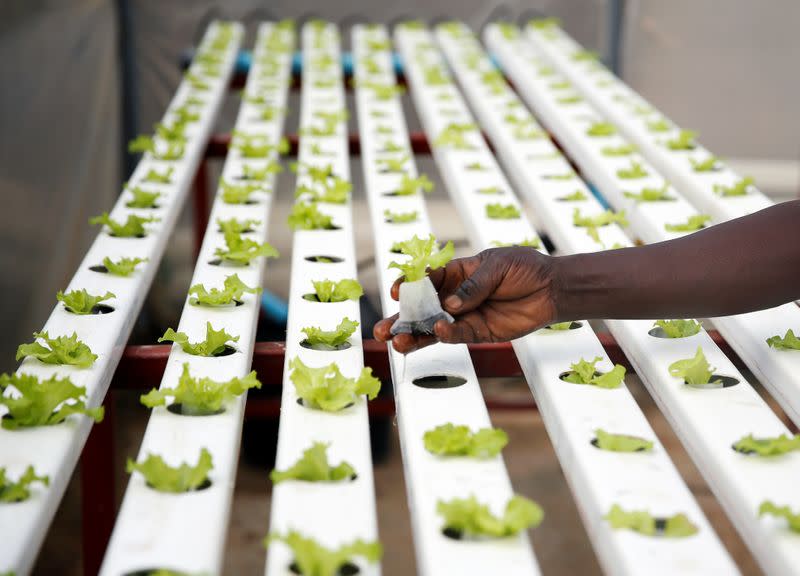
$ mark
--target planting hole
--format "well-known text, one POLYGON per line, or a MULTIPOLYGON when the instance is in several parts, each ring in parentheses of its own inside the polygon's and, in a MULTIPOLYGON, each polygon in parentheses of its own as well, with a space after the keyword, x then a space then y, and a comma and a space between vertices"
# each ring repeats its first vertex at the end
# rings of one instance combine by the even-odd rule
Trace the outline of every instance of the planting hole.
MULTIPOLYGON (((114 311, 114 307, 104 304, 96 304, 92 309, 90 313, 92 315, 101 315, 108 314, 114 311)), ((69 313, 75 313, 71 309, 65 306, 65 308, 69 313)))
POLYGON ((223 349, 222 351, 212 354, 212 357, 222 357, 231 355, 237 352, 236 348, 232 346, 226 344, 223 349))
POLYGON ((451 528, 442 528, 442 534, 446 537, 455 540, 463 540, 463 534, 461 531, 451 528))
POLYGON ((108 271, 107 267, 101 264, 102 265, 98 265, 90 266, 89 269, 94 272, 101 273, 108 273, 108 271))
POLYGON ((203 416, 212 416, 221 414, 225 411, 224 407, 212 412, 188 410, 184 410, 182 403, 174 403, 167 406, 167 409, 170 413, 181 416, 188 416, 192 417, 203 416))
POLYGON ((125 572, 122 576, 153 576, 157 574, 167 573, 171 574, 175 576, 190 576, 189 573, 184 572, 175 570, 170 568, 158 567, 160 568, 152 568, 142 569, 134 571, 125 572))
MULTIPOLYGON (((559 379, 568 383, 572 383, 564 379, 566 378, 566 377, 573 373, 573 371, 565 371, 560 374, 559 375, 559 379)), ((598 377, 602 375, 602 373, 597 371, 595 371, 593 375, 593 377, 598 377)))
POLYGON ((308 340, 304 338, 300 343, 301 346, 307 349, 318 351, 341 351, 349 349, 351 346, 350 342, 345 342, 336 346, 332 346, 324 344, 319 343, 314 345, 309 344, 308 340))
MULTIPOLYGON (((592 438, 594 439, 590 440, 590 444, 596 448, 603 450, 599 445, 597 438, 592 438)), ((644 446, 640 446, 635 449, 634 452, 643 452, 647 450, 644 446)), ((627 436, 627 437, 635 439, 640 440, 641 438, 633 436, 627 436)), ((607 451, 609 450, 604 450, 607 451)), ((621 452, 616 452, 619 453, 621 452)))
POLYGON ((466 379, 458 376, 449 375, 445 375, 433 375, 416 378, 412 381, 414 385, 424 388, 431 389, 445 389, 458 387, 466 383, 466 379))
POLYGON ((214 258, 208 262, 209 265, 225 267, 232 268, 245 268, 249 266, 249 264, 236 263, 226 260, 218 258, 214 258))
MULTIPOLYGON (((255 231, 253 228, 249 227, 247 228, 242 230, 239 232, 243 234, 250 233, 251 233, 255 231)), ((223 228, 218 228, 217 231, 219 233, 223 233, 225 232, 221 229, 223 228)))
MULTIPOLYGON (((337 572, 337 576, 354 576, 360 574, 360 570, 358 566, 349 562, 347 562, 341 566, 337 572)), ((289 566, 289 569, 292 574, 303 575, 299 567, 296 562, 292 562, 289 566)))
POLYGON ((142 233, 143 234, 138 234, 134 236, 119 236, 113 233, 109 233, 108 235, 115 238, 119 238, 128 239, 132 238, 141 239, 146 237, 146 234, 142 233))
MULTIPOLYGON (((311 406, 306 405, 302 398, 297 398, 297 404, 305 408, 307 408, 313 410, 317 410, 318 408, 311 406)), ((342 408, 341 410, 345 410, 353 406, 355 402, 351 402, 342 408)))
POLYGON ((326 255, 313 255, 305 257, 306 261, 317 263, 340 263, 344 261, 342 258, 334 256, 326 255))
POLYGON ((663 328, 659 326, 655 326, 648 331, 648 335, 658 338, 669 339, 676 339, 689 338, 695 334, 674 338, 667 335, 663 328))
MULTIPOLYGON (((192 490, 187 491, 182 493, 198 492, 206 489, 210 487, 212 483, 207 477, 202 483, 192 490)), ((160 491, 153 487, 150 483, 146 483, 147 487, 157 492, 166 493, 172 494, 172 492, 164 492, 160 491)))
POLYGON ((720 389, 732 387, 738 384, 739 380, 733 377, 721 375, 713 374, 710 378, 709 383, 705 384, 692 384, 684 383, 688 386, 698 389, 720 389))

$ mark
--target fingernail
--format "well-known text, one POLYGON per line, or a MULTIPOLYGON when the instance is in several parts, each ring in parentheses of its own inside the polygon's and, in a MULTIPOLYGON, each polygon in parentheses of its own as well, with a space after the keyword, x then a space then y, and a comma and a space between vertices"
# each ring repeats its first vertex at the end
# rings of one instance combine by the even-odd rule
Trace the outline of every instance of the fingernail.
POLYGON ((456 310, 460 308, 463 303, 460 297, 456 295, 451 295, 445 299, 445 305, 452 310, 456 310))

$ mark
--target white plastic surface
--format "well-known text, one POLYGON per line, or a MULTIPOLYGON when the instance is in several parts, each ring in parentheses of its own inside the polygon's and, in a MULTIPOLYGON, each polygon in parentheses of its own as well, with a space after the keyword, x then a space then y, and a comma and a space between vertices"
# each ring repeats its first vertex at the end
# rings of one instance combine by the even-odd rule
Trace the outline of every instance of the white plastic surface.
MULTIPOLYGON (((613 321, 607 324, 705 477, 762 566, 768 573, 785 574, 796 573, 800 549, 792 542, 795 538, 772 522, 760 520, 757 513, 760 502, 770 499, 796 508, 800 502, 792 480, 800 475, 800 457, 795 453, 771 460, 743 455, 732 450, 732 444, 747 434, 763 437, 790 433, 704 331, 685 339, 662 339, 649 336, 651 321, 613 321), (668 366, 675 360, 692 357, 698 346, 702 347, 710 364, 716 367, 716 373, 739 379, 739 385, 717 390, 697 390, 684 385, 668 373, 668 366)), ((530 67, 520 54, 526 54, 518 41, 505 39, 496 26, 489 26, 487 40, 509 75, 535 110, 547 99, 546 91, 539 85, 530 67)), ((575 128, 546 116, 552 123, 556 137, 574 143, 565 147, 570 152, 586 152, 586 147, 580 150, 580 139, 574 137, 575 128)), ((596 154, 592 165, 579 164, 594 181, 605 181, 603 173, 612 171, 596 154)), ((667 233, 655 226, 652 233, 656 241, 667 239, 667 233)), ((613 190, 606 194, 615 205, 621 200, 613 190)), ((563 222, 552 222, 553 226, 566 226, 563 222)))
MULTIPOLYGON (((314 441, 329 442, 328 457, 333 462, 348 461, 354 468, 358 477, 350 482, 322 483, 287 481, 275 485, 272 492, 270 533, 282 533, 294 529, 328 547, 337 547, 359 538, 369 541, 378 539, 366 397, 362 397, 353 406, 336 413, 329 413, 301 406, 290 378, 289 362, 296 357, 313 368, 335 362, 346 377, 357 377, 363 366, 360 328, 350 339, 351 347, 342 351, 316 351, 300 347, 303 327, 316 326, 330 329, 345 317, 360 321, 359 302, 322 303, 305 300, 302 295, 313 291, 312 280, 357 278, 351 207, 349 199, 346 205, 320 204, 319 210, 331 215, 338 230, 299 230, 294 233, 286 349, 276 467, 282 470, 294 464, 314 441), (335 256, 344 260, 338 263, 309 262, 304 258, 315 255, 335 256)), ((302 33, 304 61, 300 129, 319 124, 315 112, 339 113, 346 108, 340 65, 339 30, 329 23, 322 30, 317 43, 313 24, 305 24, 302 33), (335 62, 324 75, 310 63, 321 57, 335 62), (336 78, 334 87, 318 87, 317 79, 336 78)), ((330 165, 337 176, 349 181, 349 164, 346 122, 338 122, 334 136, 328 137, 304 135, 301 139, 298 159, 301 164, 330 165), (316 143, 331 156, 318 156, 311 148, 316 143)), ((273 543, 267 553, 266 574, 271 575, 290 575, 291 550, 282 543, 273 543)), ((380 574, 380 564, 366 564, 355 558, 362 574, 369 576, 380 574)), ((300 173, 298 185, 305 184, 307 175, 300 173)))
MULTIPOLYGON (((124 221, 129 213, 162 218, 159 222, 146 225, 150 232, 143 238, 116 238, 103 231, 99 233, 65 291, 84 289, 95 295, 111 291, 116 297, 106 303, 115 308, 111 314, 79 316, 67 312, 61 304, 57 305, 43 328, 52 337, 75 333, 99 357, 89 369, 45 364, 30 358, 23 361, 17 372, 48 378, 54 375, 69 376, 74 384, 86 387, 87 406, 99 406, 102 402, 129 335, 156 271, 165 247, 205 148, 207 139, 227 88, 240 41, 241 29, 235 26, 235 36, 225 53, 219 77, 206 77, 194 67, 190 69, 209 84, 209 91, 199 93, 205 104, 196 108, 200 118, 187 126, 184 157, 176 161, 156 160, 147 152, 138 164, 130 180, 131 184, 162 193, 156 209, 141 210, 125 207, 131 195, 124 191, 110 214, 113 219, 124 221), (129 278, 91 271, 89 267, 99 265, 105 256, 116 260, 123 257, 149 258, 129 278), (168 184, 141 183, 150 168, 161 171, 173 167, 172 183, 168 184)), ((50 487, 34 486, 30 499, 20 503, 0 505, 0 573, 11 569, 21 576, 29 573, 91 428, 90 420, 82 416, 71 416, 61 425, 11 431, 0 428, 0 467, 5 467, 11 477, 16 478, 29 465, 33 465, 37 473, 50 476, 50 487)), ((188 82, 183 80, 163 118, 170 120, 174 109, 182 105, 193 92, 188 82)), ((214 23, 205 34, 202 46, 207 45, 218 28, 214 23)))
MULTIPOLYGON (((482 575, 493 572, 504 574, 538 574, 539 570, 526 535, 489 542, 458 542, 444 536, 441 531, 442 519, 436 512, 436 501, 474 495, 499 514, 513 493, 502 456, 486 460, 438 457, 424 450, 423 436, 426 431, 446 423, 469 426, 472 431, 492 426, 466 345, 440 344, 404 356, 390 349, 390 362, 395 390, 397 416, 419 574, 434 576, 440 574, 482 575), (466 380, 465 384, 451 389, 426 389, 413 384, 414 378, 437 374, 459 376, 466 380)), ((403 260, 404 256, 390 252, 393 244, 416 235, 425 239, 431 232, 422 192, 409 196, 388 196, 384 193, 396 189, 403 175, 383 172, 380 160, 386 157, 409 157, 404 173, 414 178, 417 173, 399 97, 381 100, 361 83, 374 82, 384 85, 395 85, 390 49, 370 50, 368 45, 389 43, 386 28, 368 28, 356 26, 352 41, 357 84, 356 99, 366 190, 373 222, 376 259, 380 282, 383 313, 389 315, 398 312, 398 303, 391 298, 390 289, 399 272, 388 267, 390 262, 403 260), (385 222, 384 210, 418 213, 418 219, 413 223, 394 224, 385 222), (369 53, 380 69, 371 75, 361 64, 369 53), (404 150, 390 154, 383 152, 387 140, 400 144, 404 150), (376 129, 379 125, 392 126, 392 135, 380 135, 376 129)))
MULTIPOLYGON (((514 342, 514 347, 533 393, 591 539, 606 571, 615 574, 664 573, 736 573, 736 570, 627 389, 604 390, 565 383, 558 378, 573 362, 598 356, 602 359, 598 366, 601 371, 610 369, 611 364, 587 323, 578 329, 560 332, 543 329, 514 342), (656 514, 686 513, 701 529, 695 537, 680 541, 647 538, 634 534, 610 529, 603 517, 614 503, 628 508, 647 509, 656 514), (619 454, 599 450, 590 444, 598 427, 613 432, 637 435, 654 441, 654 450, 647 454, 619 454)), ((525 217, 511 221, 493 221, 485 218, 482 202, 477 201, 470 182, 457 167, 455 153, 445 154, 437 146, 434 153, 454 202, 461 207, 473 246, 477 249, 488 248, 497 227, 512 225, 519 239, 532 236, 533 231, 525 217)), ((437 104, 432 90, 426 88, 418 65, 411 63, 405 68, 424 127, 431 140, 436 134, 437 104)), ((420 51, 413 48, 433 40, 426 32, 407 32, 400 44, 406 61, 412 53, 427 66, 443 61, 435 48, 420 51)), ((517 203, 485 143, 477 144, 482 162, 493 167, 494 181, 507 190, 502 202, 517 203)), ((463 114, 454 121, 473 122, 457 90, 453 87, 463 114)), ((439 32, 439 39, 446 45, 445 33, 439 32)), ((547 518, 540 529, 547 530, 547 518)))
MULTIPOLYGON (((134 473, 129 482, 101 571, 110 576, 148 569, 169 569, 189 573, 221 573, 239 451, 245 394, 225 405, 223 413, 211 416, 184 416, 171 413, 164 406, 153 409, 138 456, 139 462, 151 454, 162 456, 171 466, 186 462, 194 466, 203 447, 211 453, 214 467, 209 476, 211 487, 183 494, 163 493, 148 487, 142 474, 134 473)), ((205 339, 206 323, 240 338, 234 345, 237 351, 227 356, 209 358, 187 354, 176 344, 172 349, 160 387, 176 387, 184 363, 188 364, 192 377, 208 377, 216 381, 227 381, 235 377, 243 377, 250 371, 259 307, 259 296, 249 294, 244 296, 242 305, 226 308, 213 308, 186 303, 177 330, 187 333, 191 342, 205 339)), ((276 147, 281 137, 289 82, 292 52, 276 53, 276 72, 264 71, 261 59, 269 53, 265 41, 274 32, 293 45, 294 34, 268 23, 260 25, 252 66, 236 123, 237 130, 260 135, 276 147), (246 96, 267 96, 279 111, 271 121, 257 121, 259 107, 247 101, 246 96), (268 78, 275 80, 275 87, 266 88, 260 83, 268 78)), ((235 205, 225 203, 219 193, 213 206, 191 285, 221 288, 226 277, 235 273, 248 286, 261 286, 266 260, 260 257, 243 267, 213 265, 215 249, 225 244, 216 220, 253 219, 260 221, 247 236, 260 243, 266 241, 272 193, 256 192, 253 196, 256 203, 235 205)), ((266 160, 243 160, 239 150, 232 146, 225 163, 222 176, 228 182, 236 182, 243 173, 243 165, 264 165, 266 160)), ((272 174, 265 183, 265 190, 273 188, 274 178, 272 174)), ((277 161, 277 152, 272 152, 268 159, 277 161)))

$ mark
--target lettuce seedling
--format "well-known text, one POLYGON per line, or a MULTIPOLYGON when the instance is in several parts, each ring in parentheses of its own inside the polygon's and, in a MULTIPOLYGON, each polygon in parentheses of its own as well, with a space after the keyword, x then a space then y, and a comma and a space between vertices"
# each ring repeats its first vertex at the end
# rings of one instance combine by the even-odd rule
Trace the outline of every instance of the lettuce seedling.
POLYGON ((537 237, 529 237, 531 238, 526 238, 518 242, 508 242, 492 241, 491 245, 495 247, 530 247, 538 249, 542 246, 541 240, 537 237))
POLYGON ((404 172, 407 163, 409 159, 408 155, 403 155, 398 158, 380 158, 376 160, 379 170, 384 173, 400 173, 404 172))
POLYGON ((576 178, 576 173, 571 170, 563 173, 542 175, 542 178, 547 180, 562 181, 568 181, 576 178))
POLYGON ((287 138, 281 138, 278 144, 273 144, 267 136, 260 134, 249 134, 239 131, 233 131, 232 147, 238 150, 243 157, 248 158, 264 158, 274 151, 283 154, 287 153, 290 147, 287 138))
POLYGON ((577 227, 595 228, 609 225, 615 223, 622 227, 628 226, 625 211, 615 212, 611 210, 606 210, 593 216, 583 216, 579 208, 573 209, 573 225, 577 227))
POLYGON ((760 456, 773 456, 785 454, 792 451, 800 450, 800 435, 789 436, 782 434, 776 437, 756 438, 752 434, 744 437, 733 444, 733 449, 739 452, 750 454, 756 454, 760 456))
POLYGON ((699 230, 706 227, 706 223, 712 219, 709 215, 700 214, 689 216, 685 223, 665 224, 665 229, 670 232, 691 232, 699 230))
POLYGON ((602 361, 602 357, 596 357, 591 361, 587 361, 582 358, 576 363, 570 365, 570 371, 566 372, 560 379, 570 383, 595 386, 608 389, 619 388, 622 384, 626 371, 625 367, 616 363, 612 370, 606 373, 600 373, 596 370, 595 366, 598 362, 602 361))
POLYGON ((383 101, 387 101, 400 96, 405 93, 405 87, 394 84, 386 84, 374 82, 362 82, 357 86, 367 88, 371 90, 374 98, 383 101))
POLYGON ((655 321, 654 326, 660 327, 668 338, 683 338, 695 335, 701 330, 701 324, 693 319, 675 319, 673 320, 659 320, 655 321))
POLYGON ((787 350, 800 350, 800 338, 796 337, 792 329, 788 329, 783 339, 778 334, 767 339, 766 341, 769 346, 776 349, 787 350))
POLYGON ((226 181, 220 177, 219 184, 221 197, 224 203, 232 205, 240 205, 253 203, 255 202, 250 196, 256 192, 270 192, 261 184, 248 182, 240 184, 234 184, 226 181))
POLYGON ((553 82, 549 84, 549 88, 552 90, 558 91, 562 90, 566 90, 570 89, 573 85, 568 81, 562 80, 560 81, 553 82))
POLYGON ((653 442, 636 436, 609 433, 602 429, 595 430, 596 437, 594 442, 597 447, 603 450, 618 452, 633 452, 650 451, 653 447, 653 442))
POLYGON ((345 316, 334 330, 323 330, 318 327, 306 327, 301 330, 307 337, 302 343, 315 350, 331 351, 341 349, 355 332, 360 322, 351 320, 345 316))
POLYGON ((225 220, 217 218, 216 222, 219 228, 219 231, 225 234, 229 233, 234 234, 240 234, 252 232, 255 226, 261 225, 261 220, 251 219, 239 220, 235 218, 232 218, 225 220))
POLYGON ((675 138, 667 140, 665 144, 670 150, 681 151, 692 150, 697 147, 696 138, 699 135, 695 132, 690 130, 680 130, 679 134, 675 138))
POLYGON ((538 18, 529 20, 526 26, 537 31, 550 30, 554 30, 558 29, 561 25, 561 19, 554 17, 548 17, 544 18, 538 18))
POLYGON ((639 162, 632 161, 628 168, 622 168, 617 170, 616 175, 621 179, 639 179, 647 177, 648 173, 639 162))
POLYGON ((109 274, 125 277, 130 276, 134 271, 138 264, 149 261, 147 258, 142 259, 137 257, 133 258, 129 258, 125 257, 121 258, 115 262, 108 257, 106 257, 101 261, 109 274))
POLYGON ((149 393, 140 396, 140 403, 149 408, 171 404, 180 405, 182 414, 196 416, 218 414, 225 404, 252 388, 261 388, 261 383, 256 376, 256 372, 252 371, 242 378, 235 377, 227 381, 215 381, 206 377, 196 378, 191 376, 188 362, 183 364, 182 373, 175 388, 163 387, 159 389, 152 389, 149 393), (168 398, 172 399, 169 403, 168 398))
POLYGON ((535 501, 516 495, 509 500, 501 517, 494 516, 488 506, 479 502, 474 495, 467 498, 455 498, 449 501, 438 500, 437 505, 437 513, 444 518, 443 532, 458 538, 482 537, 501 538, 514 535, 530 527, 537 527, 544 518, 544 511, 535 501))
POLYGON ((714 192, 724 197, 741 196, 747 195, 748 192, 755 182, 752 177, 747 176, 742 178, 734 184, 730 186, 716 184, 713 188, 714 192))
POLYGON ((778 506, 771 501, 767 500, 767 501, 762 502, 759 508, 759 516, 769 515, 780 518, 785 518, 791 531, 796 533, 800 533, 800 512, 796 513, 791 510, 788 506, 778 506))
POLYGON ((396 212, 386 209, 384 212, 384 217, 386 222, 395 224, 415 222, 419 216, 419 212, 415 210, 407 212, 396 212))
POLYGON ((187 334, 183 332, 175 332, 172 328, 168 328, 164 335, 158 339, 158 343, 165 342, 172 342, 179 345, 184 352, 193 355, 209 357, 221 355, 229 346, 226 342, 238 342, 239 336, 233 336, 227 333, 224 329, 218 330, 214 330, 210 322, 206 322, 206 336, 204 340, 193 343, 189 342, 189 338, 187 334))
POLYGON ((519 208, 512 204, 505 205, 498 203, 493 203, 485 205, 485 212, 488 218, 493 219, 518 219, 521 215, 519 208))
POLYGON ((485 165, 478 161, 477 161, 469 163, 465 167, 465 169, 469 171, 484 171, 488 169, 488 166, 485 165))
POLYGON ((508 435, 500 428, 483 428, 474 433, 466 426, 457 426, 451 423, 447 423, 425 432, 423 438, 424 444, 427 451, 433 454, 441 456, 467 456, 477 458, 490 458, 499 454, 508 442, 508 435))
POLYGON ((499 195, 503 194, 503 190, 498 186, 487 186, 476 189, 477 194, 490 195, 499 195))
POLYGON ((627 529, 649 537, 658 535, 671 538, 690 537, 698 532, 698 527, 690 521, 685 514, 678 514, 662 519, 657 519, 650 513, 644 510, 626 511, 615 503, 605 517, 613 529, 627 529))
POLYGON ((392 194, 399 196, 408 196, 416 194, 421 191, 424 192, 431 192, 434 188, 434 184, 429 179, 426 174, 421 174, 417 177, 412 177, 404 174, 398 187, 392 194))
POLYGON ((69 378, 60 378, 56 375, 41 381, 38 376, 25 374, 0 374, 0 405, 5 405, 8 411, 7 417, 2 418, 2 428, 10 430, 25 428, 56 425, 64 421, 73 414, 82 414, 98 422, 102 421, 104 414, 104 407, 87 408, 86 387, 73 384, 69 378), (18 392, 12 396, 5 393, 10 386, 18 392))
POLYGON ((240 178, 249 181, 264 181, 271 175, 277 174, 282 172, 283 168, 279 162, 275 161, 269 161, 266 165, 260 168, 249 164, 243 164, 242 168, 243 172, 240 178))
POLYGON ((288 363, 291 370, 290 378, 295 387, 296 393, 306 407, 331 412, 337 412, 355 403, 361 396, 366 395, 369 400, 374 399, 380 390, 381 384, 379 380, 372 375, 371 368, 365 367, 357 378, 349 378, 344 376, 335 362, 325 366, 313 368, 306 365, 297 357, 288 363))
POLYGON ((161 139, 164 146, 158 147, 155 141, 152 137, 145 135, 140 135, 128 143, 128 152, 134 154, 148 152, 156 159, 166 161, 173 161, 181 159, 184 154, 184 143, 180 141, 161 139))
POLYGON ((607 146, 602 148, 601 153, 606 156, 613 157, 627 156, 632 154, 636 152, 637 148, 632 145, 621 145, 619 146, 607 146))
POLYGON ((424 333, 432 333, 434 324, 439 320, 454 321, 451 315, 442 310, 437 293, 427 275, 427 271, 443 267, 451 260, 454 254, 453 242, 448 242, 442 249, 438 249, 435 237, 431 234, 426 241, 416 236, 397 245, 401 253, 411 257, 403 263, 391 262, 388 268, 398 268, 406 280, 400 285, 400 316, 391 329, 392 334, 409 333, 413 334, 424 333))
POLYGON ((669 371, 672 376, 678 378, 682 378, 685 384, 699 386, 709 385, 722 387, 722 382, 718 380, 711 382, 711 378, 715 369, 708 362, 701 347, 698 347, 695 355, 693 358, 678 360, 669 365, 669 371))
POLYGON ((571 202, 578 201, 583 201, 588 198, 586 194, 581 190, 577 190, 570 194, 559 197, 558 200, 561 201, 571 202))
POLYGON ((569 94, 564 96, 561 96, 556 99, 557 103, 564 105, 570 105, 579 103, 583 101, 583 99, 580 95, 576 94, 569 94))
POLYGON ((476 147, 468 141, 466 137, 467 133, 473 132, 477 129, 474 123, 450 123, 443 129, 433 142, 434 146, 445 147, 450 147, 463 150, 474 149, 476 147))
POLYGON ((327 303, 343 302, 349 300, 357 301, 363 294, 363 288, 357 280, 353 279, 345 279, 337 281, 326 280, 312 281, 315 290, 314 294, 309 295, 309 299, 313 299, 320 302, 327 303))
POLYGON ((296 188, 295 197, 299 198, 303 197, 305 201, 314 203, 318 202, 322 203, 337 204, 346 204, 352 187, 351 182, 339 178, 335 178, 321 186, 315 187, 300 185, 296 188))
POLYGON ((356 556, 362 557, 372 565, 382 558, 383 550, 379 542, 367 542, 359 539, 335 549, 331 549, 321 545, 311 538, 307 538, 295 531, 289 531, 285 535, 277 534, 271 534, 263 540, 266 548, 276 541, 284 542, 291 550, 294 558, 292 565, 301 576, 339 576, 344 573, 343 568, 350 566, 355 566, 351 560, 356 556))
POLYGON ((130 213, 123 224, 109 217, 106 211, 100 215, 92 218, 89 221, 90 225, 105 225, 109 230, 110 235, 117 237, 144 237, 148 231, 143 224, 161 221, 155 217, 141 217, 130 213))
POLYGON ((578 62, 595 62, 599 60, 600 56, 598 52, 591 50, 582 49, 575 52, 571 55, 571 60, 578 62))
POLYGON ((279 256, 279 252, 271 245, 267 242, 260 243, 256 241, 232 232, 225 232, 224 237, 226 248, 216 248, 214 254, 222 261, 233 265, 244 266, 248 266, 252 260, 258 257, 275 258, 279 256))
POLYGON ((128 473, 131 474, 136 471, 142 474, 148 486, 160 492, 173 493, 182 493, 201 489, 203 485, 208 483, 208 474, 213 468, 213 462, 211 454, 206 448, 202 448, 197 463, 193 466, 183 463, 176 467, 169 466, 161 456, 150 454, 142 463, 137 463, 132 459, 128 459, 126 468, 128 473))
POLYGON ((672 129, 672 125, 664 119, 662 118, 658 120, 647 122, 647 129, 651 132, 661 133, 670 131, 672 129))
POLYGON ((608 122, 594 122, 586 131, 586 135, 593 137, 606 137, 614 135, 617 133, 617 128, 612 124, 608 122))
POLYGON ((666 181, 661 188, 656 188, 644 187, 637 193, 627 191, 623 192, 625 197, 633 199, 637 202, 648 202, 669 201, 673 201, 676 199, 668 194, 670 184, 666 181))
POLYGON ((263 290, 259 287, 250 287, 243 283, 236 273, 225 277, 223 289, 213 288, 208 290, 201 284, 196 284, 190 287, 188 294, 191 296, 189 300, 190 304, 211 307, 228 306, 242 301, 243 293, 258 294, 263 290))
POLYGON ((332 230, 337 228, 333 223, 331 216, 320 212, 315 203, 297 202, 293 206, 291 211, 287 219, 288 226, 293 230, 332 230))
POLYGON ((515 126, 512 131, 512 136, 518 140, 535 140, 544 139, 547 135, 547 133, 540 129, 534 123, 515 126))
POLYGON ((690 162, 694 171, 697 172, 710 172, 715 171, 719 169, 719 159, 714 156, 710 156, 703 160, 697 160, 693 158, 690 158, 690 162))
POLYGON ((160 172, 154 169, 149 169, 146 175, 144 176, 143 181, 152 183, 163 184, 167 184, 171 183, 174 170, 172 167, 167 167, 164 172, 160 172))
POLYGON ((282 471, 275 469, 270 472, 270 480, 275 484, 289 480, 312 482, 336 482, 355 479, 356 475, 354 468, 348 463, 344 461, 333 467, 328 461, 327 450, 330 443, 314 442, 310 448, 306 449, 296 463, 287 469, 282 471))
POLYGON ((20 502, 26 500, 30 497, 30 485, 35 482, 39 482, 45 486, 49 486, 49 476, 40 476, 36 474, 33 466, 28 466, 25 471, 16 481, 12 481, 7 475, 6 468, 0 468, 0 503, 9 503, 20 502))
POLYGON ((91 295, 84 289, 70 291, 66 293, 59 291, 56 296, 58 301, 63 303, 67 311, 80 315, 87 315, 92 314, 95 308, 99 303, 116 297, 114 294, 108 291, 103 295, 91 295))
POLYGON ((144 190, 138 187, 131 187, 127 189, 132 195, 132 198, 125 203, 126 207, 131 208, 146 209, 155 208, 157 207, 156 202, 161 195, 161 192, 152 192, 144 190))
POLYGON ((83 368, 87 368, 93 365, 98 356, 92 353, 90 348, 79 340, 75 332, 70 336, 59 336, 51 339, 47 331, 33 333, 34 338, 43 340, 46 346, 37 341, 27 344, 23 344, 18 347, 16 355, 16 361, 26 357, 33 357, 46 364, 65 365, 73 365, 83 368))

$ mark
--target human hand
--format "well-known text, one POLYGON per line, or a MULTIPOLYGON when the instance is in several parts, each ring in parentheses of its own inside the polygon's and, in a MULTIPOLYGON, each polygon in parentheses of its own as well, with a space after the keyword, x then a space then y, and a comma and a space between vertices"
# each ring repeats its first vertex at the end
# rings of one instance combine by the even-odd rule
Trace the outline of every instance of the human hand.
MULTIPOLYGON (((444 309, 456 318, 453 324, 441 319, 435 324, 433 335, 400 334, 392 338, 390 330, 398 315, 382 320, 375 325, 374 336, 379 341, 391 341, 395 350, 405 354, 439 341, 450 343, 479 342, 502 342, 518 338, 556 320, 556 308, 553 296, 554 259, 528 247, 507 247, 487 250, 471 257, 454 259, 443 268, 431 271, 429 277, 437 291, 444 309)), ((399 297, 399 287, 403 280, 402 276, 393 285, 391 294, 396 301, 399 297)))

